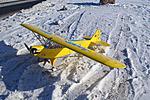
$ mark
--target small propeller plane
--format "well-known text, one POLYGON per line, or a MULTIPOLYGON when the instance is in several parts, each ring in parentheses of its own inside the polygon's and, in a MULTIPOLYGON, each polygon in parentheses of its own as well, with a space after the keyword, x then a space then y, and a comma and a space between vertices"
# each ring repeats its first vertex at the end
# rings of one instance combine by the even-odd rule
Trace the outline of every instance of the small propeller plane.
POLYGON ((100 39, 101 35, 101 30, 96 30, 95 34, 91 37, 87 36, 84 37, 84 40, 65 40, 59 36, 58 36, 54 34, 48 34, 42 30, 35 26, 28 24, 22 23, 21 25, 26 28, 30 30, 38 35, 39 35, 49 40, 54 42, 55 43, 59 44, 60 45, 55 47, 51 45, 48 46, 44 45, 36 45, 28 47, 27 44, 25 44, 26 48, 30 51, 31 54, 40 58, 46 59, 50 59, 52 65, 54 65, 55 62, 57 58, 60 58, 70 54, 74 52, 74 51, 79 53, 80 54, 81 54, 96 61, 112 68, 126 68, 125 64, 124 64, 119 61, 106 56, 100 53, 98 53, 88 48, 90 47, 98 44, 104 46, 109 46, 111 45, 104 41, 103 41, 100 39))

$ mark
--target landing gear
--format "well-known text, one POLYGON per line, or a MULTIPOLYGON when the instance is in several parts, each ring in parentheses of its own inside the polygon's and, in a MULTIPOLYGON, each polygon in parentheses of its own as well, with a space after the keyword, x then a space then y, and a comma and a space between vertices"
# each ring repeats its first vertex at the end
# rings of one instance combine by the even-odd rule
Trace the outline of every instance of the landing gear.
POLYGON ((38 62, 43 62, 43 65, 44 67, 47 62, 50 63, 50 60, 45 58, 46 59, 40 58, 38 58, 38 62))
POLYGON ((50 69, 51 73, 52 72, 56 71, 55 67, 53 65, 50 69))

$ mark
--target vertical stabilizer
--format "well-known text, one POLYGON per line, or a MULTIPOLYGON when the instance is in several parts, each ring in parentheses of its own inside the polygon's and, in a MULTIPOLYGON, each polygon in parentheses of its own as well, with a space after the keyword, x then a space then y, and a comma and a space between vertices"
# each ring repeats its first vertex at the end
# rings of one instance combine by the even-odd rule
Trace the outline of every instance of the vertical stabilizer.
POLYGON ((100 41, 101 36, 101 32, 103 31, 100 30, 98 28, 92 37, 91 40, 93 42, 100 41))
POLYGON ((102 46, 109 46, 111 45, 106 42, 101 40, 101 36, 102 32, 101 30, 97 29, 94 35, 92 36, 91 41, 91 47, 93 45, 100 44, 102 46))

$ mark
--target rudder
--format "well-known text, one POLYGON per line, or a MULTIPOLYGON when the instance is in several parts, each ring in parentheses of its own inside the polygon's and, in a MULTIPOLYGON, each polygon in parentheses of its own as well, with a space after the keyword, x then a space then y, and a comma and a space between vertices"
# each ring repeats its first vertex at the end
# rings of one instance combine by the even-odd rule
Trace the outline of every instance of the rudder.
POLYGON ((101 37, 102 31, 99 29, 98 28, 92 37, 91 40, 91 45, 94 45, 99 44, 103 46, 109 46, 111 45, 106 42, 101 40, 101 37))
POLYGON ((93 42, 100 41, 101 37, 101 33, 102 31, 98 29, 97 29, 93 36, 92 35, 91 41, 93 42))

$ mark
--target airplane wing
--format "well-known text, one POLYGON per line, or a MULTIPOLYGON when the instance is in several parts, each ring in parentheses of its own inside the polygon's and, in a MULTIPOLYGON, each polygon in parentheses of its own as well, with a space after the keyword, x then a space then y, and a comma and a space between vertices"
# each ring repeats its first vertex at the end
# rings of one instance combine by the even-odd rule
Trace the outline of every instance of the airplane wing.
POLYGON ((72 43, 74 42, 66 41, 62 38, 58 36, 53 34, 51 35, 49 35, 44 32, 38 28, 34 26, 27 24, 21 24, 21 25, 30 30, 46 38, 51 40, 52 41, 57 43, 70 49, 84 55, 85 56, 86 56, 96 61, 108 66, 112 68, 126 68, 125 64, 122 63, 117 60, 111 58, 101 54, 93 51, 89 49, 84 48, 79 45, 72 43))

